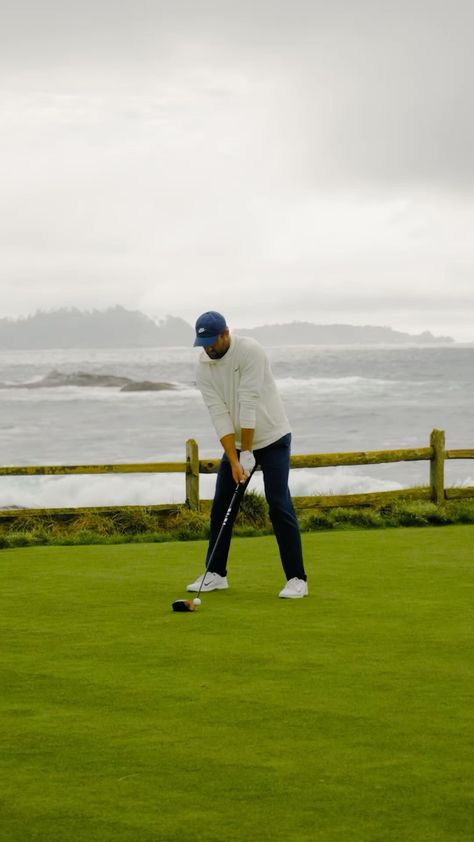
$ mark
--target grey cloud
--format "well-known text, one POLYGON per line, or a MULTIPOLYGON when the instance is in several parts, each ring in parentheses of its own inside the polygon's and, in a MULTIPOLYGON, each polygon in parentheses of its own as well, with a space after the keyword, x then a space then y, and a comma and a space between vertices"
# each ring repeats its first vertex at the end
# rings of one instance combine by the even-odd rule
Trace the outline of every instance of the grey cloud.
POLYGON ((1 0, 0 9, 1 137, 2 276, 11 284, 7 299, 18 313, 46 297, 49 303, 75 303, 79 279, 82 283, 81 304, 122 302, 134 307, 138 284, 150 305, 175 309, 173 294, 183 300, 183 289, 205 290, 210 300, 226 285, 230 296, 223 304, 235 307, 235 289, 267 318, 315 316, 323 305, 333 321, 341 309, 379 319, 379 309, 404 319, 417 309, 429 329, 438 311, 471 313, 474 158, 473 154, 474 2, 468 0, 299 0, 127 0, 1 0), (393 219, 383 210, 395 198, 393 219))
POLYGON ((300 171, 300 179, 316 187, 321 183, 392 186, 417 183, 470 192, 474 185, 474 112, 474 53, 472 43, 474 4, 469 0, 401 0, 396 4, 387 0, 292 0, 243 0, 239 4, 229 0, 168 0, 137 0, 133 2, 51 0, 40 4, 4 0, 0 25, 0 63, 10 84, 62 86, 75 77, 74 85, 99 89, 108 85, 120 90, 147 85, 165 72, 171 75, 180 67, 207 68, 216 85, 223 69, 243 70, 257 86, 263 75, 282 79, 279 122, 283 137, 291 124, 295 132, 289 136, 300 171))
MULTIPOLYGON (((367 313, 384 310, 391 312, 398 311, 405 311, 410 308, 416 311, 457 313, 463 310, 474 312, 474 293, 470 296, 461 296, 440 294, 432 296, 406 292, 400 295, 371 293, 354 296, 335 296, 330 305, 339 309, 342 305, 347 311, 367 313)), ((325 298, 326 306, 330 303, 325 298)))
POLYGON ((433 2, 409 4, 353 3, 345 20, 328 26, 328 36, 306 60, 298 88, 302 122, 308 143, 306 163, 316 185, 320 181, 378 184, 385 190, 394 185, 402 189, 408 184, 431 185, 471 191, 474 184, 474 113, 472 107, 474 96, 474 53, 472 49, 472 32, 474 28, 474 5, 469 2, 456 2, 452 5, 433 2))
MULTIPOLYGON (((22 62, 27 47, 35 61, 45 63, 67 51, 90 56, 96 51, 105 61, 113 52, 126 60, 128 47, 131 55, 138 46, 146 53, 166 43, 180 40, 192 46, 193 38, 208 49, 231 51, 235 47, 242 56, 261 50, 263 60, 306 62, 310 54, 316 59, 318 52, 325 50, 344 59, 353 51, 369 59, 371 55, 383 61, 387 45, 396 43, 404 50, 416 45, 419 56, 438 48, 440 40, 446 45, 454 61, 469 44, 473 10, 471 0, 453 0, 449 5, 443 0, 342 0, 248 0, 152 0, 81 0, 44 0, 40 3, 17 0, 3 0, 0 10, 2 57, 22 62)), ((142 56, 137 52, 133 57, 138 61, 142 56)))

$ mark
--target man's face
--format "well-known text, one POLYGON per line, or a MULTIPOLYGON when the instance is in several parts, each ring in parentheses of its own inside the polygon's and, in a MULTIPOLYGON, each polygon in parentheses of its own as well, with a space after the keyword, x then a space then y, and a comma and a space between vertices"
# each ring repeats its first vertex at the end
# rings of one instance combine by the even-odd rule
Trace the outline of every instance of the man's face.
POLYGON ((230 334, 228 328, 224 333, 220 334, 214 344, 209 346, 204 346, 204 349, 207 355, 212 359, 218 359, 222 358, 230 347, 230 334))

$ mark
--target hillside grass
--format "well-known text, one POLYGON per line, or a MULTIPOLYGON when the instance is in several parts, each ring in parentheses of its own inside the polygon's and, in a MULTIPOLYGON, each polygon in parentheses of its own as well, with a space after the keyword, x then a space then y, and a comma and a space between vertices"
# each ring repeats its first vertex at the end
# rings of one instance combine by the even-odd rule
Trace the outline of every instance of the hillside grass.
POLYGON ((451 526, 441 529, 424 529, 324 532, 302 536, 311 595, 305 600, 278 600, 282 577, 274 537, 236 538, 232 544, 228 591, 204 595, 201 609, 191 614, 172 614, 171 604, 203 567, 204 542, 80 547, 45 547, 5 550, 1 553, 0 630, 3 645, 0 708, 2 734, 2 842, 180 842, 188 837, 209 842, 389 842, 467 842, 473 836, 472 669, 473 526, 451 526))

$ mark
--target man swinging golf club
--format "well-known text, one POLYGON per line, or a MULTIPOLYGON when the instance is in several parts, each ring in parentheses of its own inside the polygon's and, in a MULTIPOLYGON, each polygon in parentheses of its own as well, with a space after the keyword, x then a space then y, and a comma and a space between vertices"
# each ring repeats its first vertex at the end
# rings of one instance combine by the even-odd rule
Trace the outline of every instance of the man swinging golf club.
POLYGON ((241 496, 232 510, 225 531, 221 527, 238 484, 245 486, 256 463, 263 472, 265 493, 287 583, 278 595, 283 598, 301 598, 309 594, 303 562, 300 533, 288 486, 291 439, 290 426, 272 374, 267 356, 263 348, 252 338, 231 336, 224 317, 219 312, 207 311, 197 319, 195 345, 203 349, 198 361, 197 382, 224 451, 218 472, 210 522, 210 536, 205 572, 186 588, 191 592, 208 592, 228 588, 227 563, 233 523, 237 514, 241 496))

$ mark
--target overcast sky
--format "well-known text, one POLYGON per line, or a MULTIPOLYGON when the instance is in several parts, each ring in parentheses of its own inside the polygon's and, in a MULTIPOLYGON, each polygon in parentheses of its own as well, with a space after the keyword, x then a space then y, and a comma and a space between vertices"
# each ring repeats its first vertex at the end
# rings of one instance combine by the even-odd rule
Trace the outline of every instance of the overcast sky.
POLYGON ((172 313, 192 322, 203 309, 221 309, 234 327, 301 319, 322 323, 382 324, 417 333, 426 329, 474 341, 474 3, 470 0, 197 0, 0 0, 0 318, 65 306, 100 309, 118 303, 159 318, 172 313))

